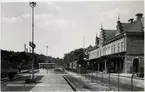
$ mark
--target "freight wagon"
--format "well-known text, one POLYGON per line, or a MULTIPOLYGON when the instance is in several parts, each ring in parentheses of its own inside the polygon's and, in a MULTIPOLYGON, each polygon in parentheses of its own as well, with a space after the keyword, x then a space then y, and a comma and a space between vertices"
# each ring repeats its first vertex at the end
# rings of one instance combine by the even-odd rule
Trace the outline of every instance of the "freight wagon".
POLYGON ((1 67, 1 76, 2 78, 7 77, 9 77, 11 80, 18 72, 18 67, 19 63, 17 62, 10 63, 10 62, 6 64, 2 64, 1 67))

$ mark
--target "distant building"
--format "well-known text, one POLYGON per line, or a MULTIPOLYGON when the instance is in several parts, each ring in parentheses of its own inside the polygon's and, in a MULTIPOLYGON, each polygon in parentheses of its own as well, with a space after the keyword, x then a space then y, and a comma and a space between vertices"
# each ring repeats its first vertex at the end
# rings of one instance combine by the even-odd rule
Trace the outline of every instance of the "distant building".
POLYGON ((94 70, 101 71, 115 72, 130 73, 135 73, 144 72, 144 21, 143 14, 138 13, 137 15, 136 13, 136 20, 132 19, 132 18, 128 20, 128 23, 125 23, 121 22, 118 18, 116 29, 112 30, 104 29, 101 25, 101 29, 100 36, 96 36, 96 40, 95 45, 97 46, 91 47, 96 49, 93 49, 88 52, 87 52, 89 56, 88 57, 87 62, 89 62, 89 64, 94 70))
POLYGON ((89 47, 85 48, 84 53, 85 51, 84 55, 85 55, 84 59, 88 59, 89 57, 89 52, 94 48, 90 45, 89 47))

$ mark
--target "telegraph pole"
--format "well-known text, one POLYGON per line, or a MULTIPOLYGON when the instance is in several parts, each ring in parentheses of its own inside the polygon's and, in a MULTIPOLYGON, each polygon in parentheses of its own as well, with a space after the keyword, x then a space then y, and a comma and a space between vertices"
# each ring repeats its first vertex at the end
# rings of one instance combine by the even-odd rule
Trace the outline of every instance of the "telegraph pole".
MULTIPOLYGON (((48 63, 47 57, 48 55, 48 46, 46 46, 46 62, 48 63)), ((48 72, 48 64, 47 66, 47 74, 48 72)))
POLYGON ((83 36, 83 59, 84 61, 85 53, 85 36, 83 36))
POLYGON ((46 46, 46 56, 48 56, 48 46, 46 46))
POLYGON ((34 7, 36 6, 36 2, 30 2, 29 4, 31 8, 32 6, 32 42, 30 42, 30 46, 32 47, 32 54, 33 58, 32 63, 32 75, 31 79, 34 79, 34 50, 35 46, 34 41, 34 7))

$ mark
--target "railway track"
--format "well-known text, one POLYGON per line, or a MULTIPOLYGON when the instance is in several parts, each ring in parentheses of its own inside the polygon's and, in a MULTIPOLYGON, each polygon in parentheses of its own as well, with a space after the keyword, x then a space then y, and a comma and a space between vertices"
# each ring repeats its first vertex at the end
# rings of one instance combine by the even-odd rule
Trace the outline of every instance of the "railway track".
POLYGON ((67 82, 73 90, 74 91, 79 91, 75 85, 65 76, 63 74, 63 77, 67 82))
POLYGON ((63 77, 71 87, 74 91, 94 91, 96 90, 89 85, 81 81, 81 80, 70 75, 62 75, 63 77))

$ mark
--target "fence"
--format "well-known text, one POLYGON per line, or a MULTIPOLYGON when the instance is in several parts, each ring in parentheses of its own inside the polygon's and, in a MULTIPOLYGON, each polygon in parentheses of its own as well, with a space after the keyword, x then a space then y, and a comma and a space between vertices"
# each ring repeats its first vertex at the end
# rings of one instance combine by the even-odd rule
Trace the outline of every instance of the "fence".
POLYGON ((79 73, 82 77, 83 76, 88 79, 92 81, 90 82, 95 82, 100 83, 105 86, 107 86, 111 89, 117 91, 123 90, 126 91, 133 91, 137 90, 142 91, 145 89, 139 88, 134 86, 134 82, 133 78, 134 80, 134 75, 132 75, 129 79, 128 77, 126 81, 125 79, 125 84, 124 82, 120 74, 121 73, 118 73, 114 75, 112 73, 108 73, 100 72, 89 70, 80 70, 79 73))

